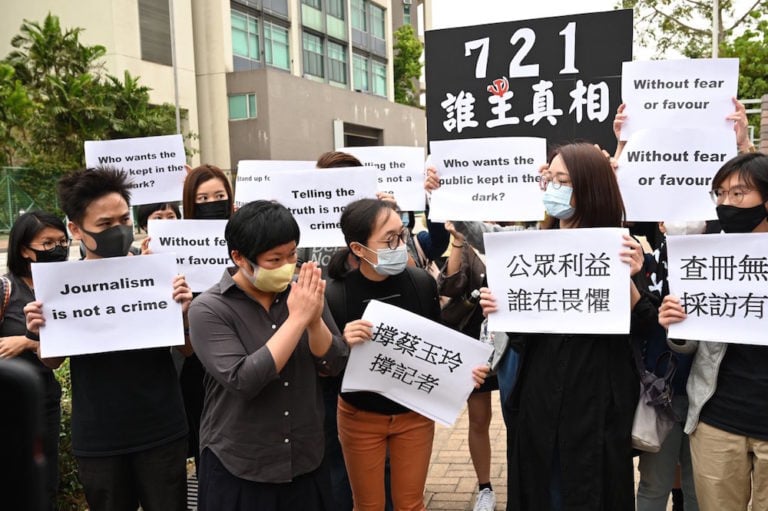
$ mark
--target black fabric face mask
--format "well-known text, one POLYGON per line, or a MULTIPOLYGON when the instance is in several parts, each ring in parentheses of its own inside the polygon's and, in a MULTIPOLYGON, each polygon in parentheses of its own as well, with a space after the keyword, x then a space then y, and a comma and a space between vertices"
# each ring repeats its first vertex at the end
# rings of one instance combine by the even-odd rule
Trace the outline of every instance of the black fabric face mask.
POLYGON ((225 220, 230 218, 231 214, 231 207, 229 199, 225 200, 213 201, 195 204, 195 218, 205 220, 221 219, 225 220))
POLYGON ((91 232, 81 228, 84 232, 92 237, 96 243, 96 248, 86 246, 90 251, 99 256, 105 258, 118 257, 127 255, 131 245, 134 239, 133 234, 133 227, 125 225, 117 225, 100 232, 91 232))
POLYGON ((59 262, 66 261, 68 257, 68 248, 58 245, 56 245, 52 250, 39 250, 29 247, 36 255, 36 259, 34 262, 42 263, 53 262, 59 262))
POLYGON ((765 204, 760 204, 750 208, 742 208, 730 205, 723 205, 717 206, 716 210, 722 229, 727 233, 751 233, 768 215, 765 204))

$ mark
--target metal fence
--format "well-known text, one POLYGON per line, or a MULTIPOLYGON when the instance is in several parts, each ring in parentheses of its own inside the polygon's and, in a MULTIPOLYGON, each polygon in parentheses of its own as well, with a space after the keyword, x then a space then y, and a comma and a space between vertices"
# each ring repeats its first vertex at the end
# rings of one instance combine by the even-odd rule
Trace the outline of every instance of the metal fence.
MULTIPOLYGON (((27 211, 35 209, 52 210, 57 208, 57 204, 49 199, 45 199, 42 190, 35 190, 25 183, 24 174, 35 171, 21 167, 0 167, 0 232, 8 232, 18 216, 27 211)), ((52 181, 49 186, 54 187, 52 181)))

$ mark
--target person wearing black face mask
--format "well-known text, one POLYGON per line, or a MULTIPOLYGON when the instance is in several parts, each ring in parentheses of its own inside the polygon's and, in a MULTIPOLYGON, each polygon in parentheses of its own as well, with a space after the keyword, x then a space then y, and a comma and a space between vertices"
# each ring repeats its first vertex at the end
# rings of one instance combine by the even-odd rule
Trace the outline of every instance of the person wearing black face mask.
MULTIPOLYGON (((233 211, 232 202, 234 197, 230 181, 221 169, 213 165, 205 164, 190 170, 185 179, 183 191, 183 211, 185 218, 201 220, 225 220, 230 218, 233 211)), ((191 348, 181 352, 184 357, 179 378, 190 432, 189 437, 188 456, 195 459, 196 473, 200 465, 199 436, 205 391, 203 384, 204 368, 191 348)))
MULTIPOLYGON (((78 465, 78 476, 83 486, 89 507, 93 511, 113 509, 155 509, 182 511, 186 509, 186 470, 187 426, 173 362, 168 347, 99 353, 69 357, 72 394, 72 449, 78 465)), ((69 219, 69 229, 75 239, 82 241, 86 249, 85 260, 127 256, 133 235, 129 206, 130 194, 125 173, 114 169, 99 168, 75 172, 60 179, 57 185, 59 203, 69 219)), ((43 302, 31 301, 24 308, 27 329, 33 337, 45 323, 43 302)), ((181 304, 182 311, 187 311, 192 293, 181 275, 173 280, 173 299, 181 304)), ((63 362, 63 358, 42 359, 49 368, 56 368, 63 362)))
MULTIPOLYGON (((763 509, 768 498, 768 468, 763 457, 768 451, 768 380, 765 369, 768 365, 768 346, 731 343, 670 340, 670 346, 677 351, 695 354, 687 386, 689 406, 685 432, 689 434, 697 497, 701 510, 747 510, 750 499, 755 507, 763 509)), ((768 233, 768 156, 760 153, 745 153, 725 163, 713 178, 712 193, 721 226, 726 233, 768 233)), ((664 300, 659 312, 659 323, 666 328, 687 318, 678 297, 669 294, 664 300)))
POLYGON ((19 359, 32 365, 40 376, 44 390, 44 413, 43 452, 46 458, 44 487, 46 494, 46 509, 56 509, 56 492, 58 485, 58 441, 60 425, 60 405, 61 389, 52 371, 43 364, 35 354, 40 343, 27 337, 23 308, 27 303, 34 300, 34 287, 31 275, 31 263, 47 263, 67 260, 70 243, 62 220, 47 212, 33 211, 21 215, 15 222, 10 232, 8 248, 8 272, 3 279, 10 290, 4 313, 0 319, 0 359, 19 359))

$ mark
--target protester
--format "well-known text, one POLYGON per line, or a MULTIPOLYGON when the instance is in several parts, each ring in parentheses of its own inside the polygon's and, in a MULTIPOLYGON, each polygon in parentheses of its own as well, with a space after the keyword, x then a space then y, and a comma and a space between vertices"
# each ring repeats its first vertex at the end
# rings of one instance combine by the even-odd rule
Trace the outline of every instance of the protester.
MULTIPOLYGON (((631 430, 639 386, 627 335, 568 334, 542 334, 522 333, 513 335, 519 338, 523 346, 520 375, 512 397, 516 411, 513 421, 508 470, 508 510, 572 509, 631 509, 635 506, 631 440, 631 430)), ((543 174, 546 190, 543 200, 549 215, 558 219, 560 228, 621 227, 624 215, 624 207, 611 165, 601 152, 590 144, 570 144, 560 147, 543 174)), ((655 312, 630 280, 630 298, 634 328, 647 327, 655 317, 655 312)), ((632 276, 641 270, 642 250, 638 242, 627 236, 620 259, 630 265, 632 276)), ((497 311, 496 302, 489 289, 482 289, 480 302, 485 314, 497 311)))
POLYGON ((41 362, 36 354, 39 342, 28 337, 23 309, 27 303, 34 301, 34 288, 31 271, 31 263, 61 262, 67 260, 70 243, 64 223, 57 217, 44 211, 32 211, 23 214, 16 219, 10 231, 8 242, 6 285, 10 284, 7 304, 3 303, 4 311, 0 319, 0 358, 24 360, 35 368, 43 387, 43 441, 42 450, 45 457, 45 474, 46 509, 58 509, 56 499, 58 484, 58 454, 61 408, 60 404, 61 388, 52 371, 41 362))
MULTIPOLYGON (((768 509, 768 465, 764 462, 768 448, 768 381, 765 376, 765 368, 768 363, 768 347, 748 344, 670 340, 671 347, 677 351, 695 353, 687 388, 689 403, 685 432, 689 435, 696 490, 700 507, 703 511, 718 510, 747 510, 750 503, 753 509, 768 509)), ((768 233, 768 156, 761 153, 747 152, 728 161, 717 172, 712 181, 712 193, 719 221, 725 233, 768 233)), ((671 294, 664 298, 659 314, 659 323, 664 327, 686 320, 686 315, 678 297, 671 294)))
MULTIPOLYGON (((73 356, 70 360, 72 395, 72 448, 78 464, 78 474, 91 510, 135 510, 139 505, 146 511, 186 510, 186 477, 185 456, 187 427, 173 363, 168 348, 156 348, 73 356)), ((86 260, 127 256, 133 237, 129 205, 130 194, 124 172, 100 168, 75 172, 60 179, 57 185, 59 203, 69 219, 68 227, 74 239, 81 240, 86 248, 86 260)), ((28 335, 36 336, 44 323, 42 303, 35 301, 24 306, 28 335)), ((173 282, 173 298, 186 310, 191 299, 191 293, 183 277, 178 275, 173 282)), ((59 367, 64 358, 43 359, 48 368, 59 367)))
MULTIPOLYGON (((442 318, 445 324, 474 338, 479 339, 483 320, 482 310, 479 305, 479 289, 487 286, 485 263, 465 239, 463 235, 455 230, 452 223, 446 223, 446 228, 453 236, 452 247, 447 261, 438 278, 438 287, 440 295, 450 297, 451 301, 442 309, 442 318)), ((474 390, 467 401, 469 424, 467 442, 478 482, 478 493, 473 511, 494 511, 496 502, 496 498, 491 482, 491 444, 489 431, 492 414, 491 391, 499 389, 497 377, 493 375, 488 378, 480 388, 474 390)))
POLYGON ((321 376, 336 374, 343 366, 349 351, 324 304, 325 283, 316 264, 312 262, 302 265, 296 282, 292 283, 297 260, 296 249, 300 233, 296 221, 285 207, 269 201, 255 201, 240 208, 228 222, 225 234, 229 253, 236 266, 226 270, 220 282, 196 298, 190 310, 190 333, 194 348, 205 368, 206 397, 201 426, 200 510, 331 510, 329 480, 321 465, 323 454, 323 406, 320 385, 321 376))
MULTIPOLYGON (((228 220, 233 213, 233 192, 229 179, 217 166, 205 164, 188 171, 182 192, 184 215, 186 219, 201 220, 228 220)), ((183 351, 184 358, 179 379, 189 428, 189 438, 188 457, 193 457, 195 461, 196 473, 199 469, 200 460, 199 435, 205 390, 203 386, 204 368, 196 355, 189 345, 187 350, 183 351)))
POLYGON ((181 213, 178 204, 174 202, 169 203, 161 203, 145 204, 138 207, 137 216, 137 221, 140 229, 144 230, 146 232, 149 220, 180 219, 181 217, 181 213))
MULTIPOLYGON (((441 320, 436 283, 424 270, 408 267, 405 242, 408 232, 392 203, 373 199, 362 199, 349 204, 341 215, 340 224, 348 246, 334 256, 328 273, 335 280, 330 283, 325 294, 337 325, 344 325, 344 336, 351 346, 372 339, 372 323, 361 319, 368 302, 374 298, 399 307, 434 321, 441 320), (353 270, 347 270, 346 261, 351 253, 360 266, 353 270)), ((378 394, 370 392, 347 392, 341 394, 338 403, 338 431, 352 488, 355 509, 361 511, 380 511, 385 505, 384 465, 388 449, 391 463, 391 493, 395 510, 424 510, 424 492, 434 433, 434 422, 407 408, 378 394)), ((481 384, 487 369, 475 368, 475 379, 481 384)))

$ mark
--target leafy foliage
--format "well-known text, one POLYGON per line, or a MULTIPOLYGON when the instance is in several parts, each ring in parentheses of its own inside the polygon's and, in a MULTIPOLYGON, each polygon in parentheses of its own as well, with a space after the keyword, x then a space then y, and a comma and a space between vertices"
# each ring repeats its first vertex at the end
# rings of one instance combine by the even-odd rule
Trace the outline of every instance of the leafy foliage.
POLYGON ((420 60, 423 50, 423 45, 416 35, 412 26, 407 24, 402 26, 395 31, 394 54, 393 64, 394 74, 395 102, 412 106, 419 106, 419 93, 417 82, 421 74, 422 64, 420 60))
POLYGON ((54 372, 62 388, 61 407, 62 411, 61 416, 59 442, 59 488, 57 496, 57 507, 59 511, 78 511, 88 509, 83 488, 78 478, 76 461, 72 452, 71 437, 71 387, 69 363, 69 358, 54 372))
MULTIPOLYGON (((740 71, 738 91, 738 98, 753 98, 760 99, 764 95, 768 94, 768 21, 764 20, 757 25, 756 29, 746 31, 731 42, 723 43, 720 47, 720 56, 740 58, 740 71)), ((759 134, 760 127, 760 115, 752 115, 749 120, 759 134)))

